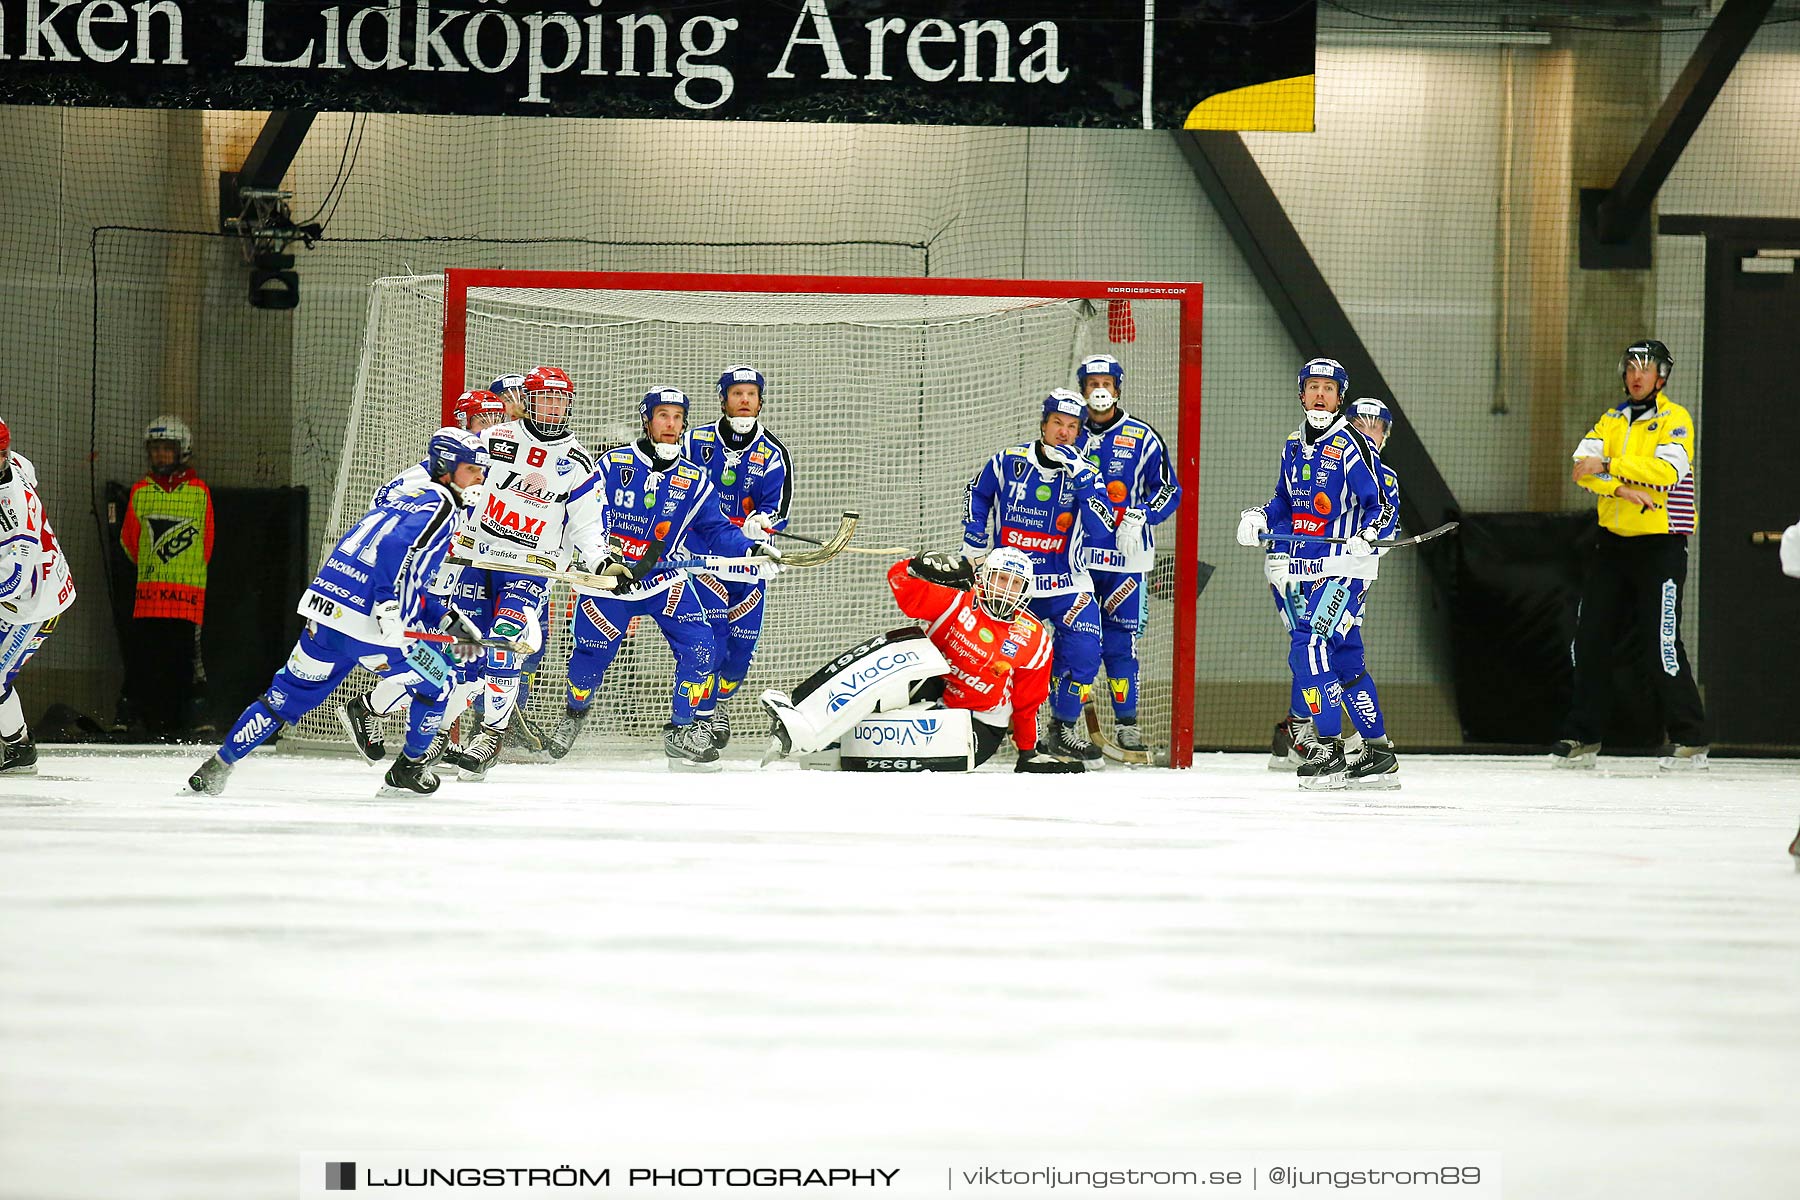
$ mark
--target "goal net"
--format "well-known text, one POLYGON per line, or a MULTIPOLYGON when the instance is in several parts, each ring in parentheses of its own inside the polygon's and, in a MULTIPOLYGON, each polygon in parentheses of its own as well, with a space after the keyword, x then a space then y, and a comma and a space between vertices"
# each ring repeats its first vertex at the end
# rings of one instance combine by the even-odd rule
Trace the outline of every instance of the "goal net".
MULTIPOLYGON (((1187 766, 1191 753, 1198 430, 1199 285, 493 271, 381 279, 372 286, 360 366, 323 549, 357 518, 378 485, 418 459, 458 392, 544 363, 568 371, 578 390, 570 427, 594 453, 637 437, 637 401, 654 385, 675 386, 689 394, 694 425, 718 417, 717 377, 727 364, 753 363, 769 380, 761 419, 790 450, 793 487, 790 532, 826 537, 846 510, 862 516, 853 545, 959 548, 965 485, 994 451, 1035 438, 1042 399, 1052 388, 1073 386, 1073 364, 1090 353, 1112 353, 1125 364, 1125 410, 1156 427, 1181 471, 1186 495, 1179 515, 1157 531, 1158 565, 1149 582, 1146 627, 1140 638, 1140 724, 1159 761, 1187 766)), ((844 553, 824 566, 784 571, 768 587, 765 623, 750 674, 731 706, 737 738, 726 756, 761 751, 767 725, 755 698, 766 687, 792 688, 834 654, 874 632, 906 624, 885 588, 886 558, 844 553)), ((578 749, 650 749, 667 719, 674 661, 655 623, 639 620, 608 672, 578 749)), ((552 726, 564 707, 564 669, 570 649, 569 592, 553 588, 545 656, 526 705, 531 716, 552 726)), ((333 713, 340 696, 307 718, 296 732, 303 740, 342 741, 333 713)), ((1103 669, 1093 696, 1104 727, 1113 719, 1103 669)), ((360 668, 346 689, 369 685, 360 668)))

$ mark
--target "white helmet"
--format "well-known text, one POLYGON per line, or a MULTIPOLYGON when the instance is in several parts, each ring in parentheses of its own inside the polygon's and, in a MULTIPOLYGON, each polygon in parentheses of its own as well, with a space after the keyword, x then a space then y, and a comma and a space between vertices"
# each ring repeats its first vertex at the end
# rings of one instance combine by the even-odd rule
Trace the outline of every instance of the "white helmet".
POLYGON ((1033 589, 1034 568, 1030 558, 1021 550, 1011 547, 999 547, 987 555, 976 572, 974 591, 976 603, 989 615, 998 620, 1011 621, 1029 600, 1033 589))
POLYGON ((170 442, 176 445, 176 458, 169 471, 187 466, 192 454, 192 435, 187 425, 177 417, 165 414, 158 417, 147 426, 144 438, 147 450, 152 442, 170 442))

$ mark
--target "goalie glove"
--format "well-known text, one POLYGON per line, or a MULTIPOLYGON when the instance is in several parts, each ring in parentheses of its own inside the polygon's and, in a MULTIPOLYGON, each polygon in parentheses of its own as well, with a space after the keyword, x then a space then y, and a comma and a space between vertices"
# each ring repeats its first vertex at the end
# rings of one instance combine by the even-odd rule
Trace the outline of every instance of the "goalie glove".
POLYGON ((1266 514, 1259 508, 1242 510, 1240 522, 1236 534, 1238 544, 1245 547, 1256 547, 1259 543, 1260 535, 1265 534, 1269 531, 1266 514))
POLYGON ((921 552, 908 561, 908 573, 926 581, 966 591, 974 586, 974 570, 968 559, 956 552, 921 552))
POLYGON ((1015 773, 1072 774, 1083 774, 1086 768, 1080 761, 1058 758, 1034 750, 1020 752, 1015 763, 1015 773))

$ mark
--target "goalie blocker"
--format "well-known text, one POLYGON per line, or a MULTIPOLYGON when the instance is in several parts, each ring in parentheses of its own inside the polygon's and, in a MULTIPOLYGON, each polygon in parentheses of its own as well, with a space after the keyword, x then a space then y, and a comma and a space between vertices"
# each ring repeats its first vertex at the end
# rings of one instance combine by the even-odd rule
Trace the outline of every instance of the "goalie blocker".
MULTIPOLYGON (((773 741, 765 763, 776 757, 800 756, 809 766, 868 772, 967 772, 991 758, 1005 738, 1006 728, 980 719, 968 710, 938 705, 951 664, 921 629, 906 627, 872 637, 838 656, 802 683, 791 695, 774 690, 763 692, 761 702, 774 720, 773 741)), ((1033 753, 1021 770, 1080 773, 1083 766, 1033 753)))

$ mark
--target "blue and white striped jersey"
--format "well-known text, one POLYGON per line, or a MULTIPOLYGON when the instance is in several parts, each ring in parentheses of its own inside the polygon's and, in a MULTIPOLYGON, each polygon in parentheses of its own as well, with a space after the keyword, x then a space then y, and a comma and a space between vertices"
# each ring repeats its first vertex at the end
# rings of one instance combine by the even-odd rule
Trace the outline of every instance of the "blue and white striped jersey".
MULTIPOLYGON (((1341 416, 1310 441, 1304 428, 1287 436, 1274 495, 1262 508, 1271 531, 1343 538, 1362 533, 1377 537, 1397 523, 1397 506, 1391 504, 1381 478, 1382 466, 1371 444, 1341 416)), ((1328 577, 1375 578, 1378 568, 1377 555, 1347 555, 1340 544, 1328 543, 1277 543, 1273 548, 1290 553, 1289 578, 1328 577)))
POLYGON ((430 590, 448 549, 461 507, 448 488, 429 480, 420 488, 395 491, 385 502, 373 508, 336 543, 301 598, 296 610, 306 619, 337 630, 354 639, 371 644, 399 646, 401 641, 383 638, 372 614, 377 605, 396 599, 407 626, 436 625, 445 616, 444 599, 430 590))

